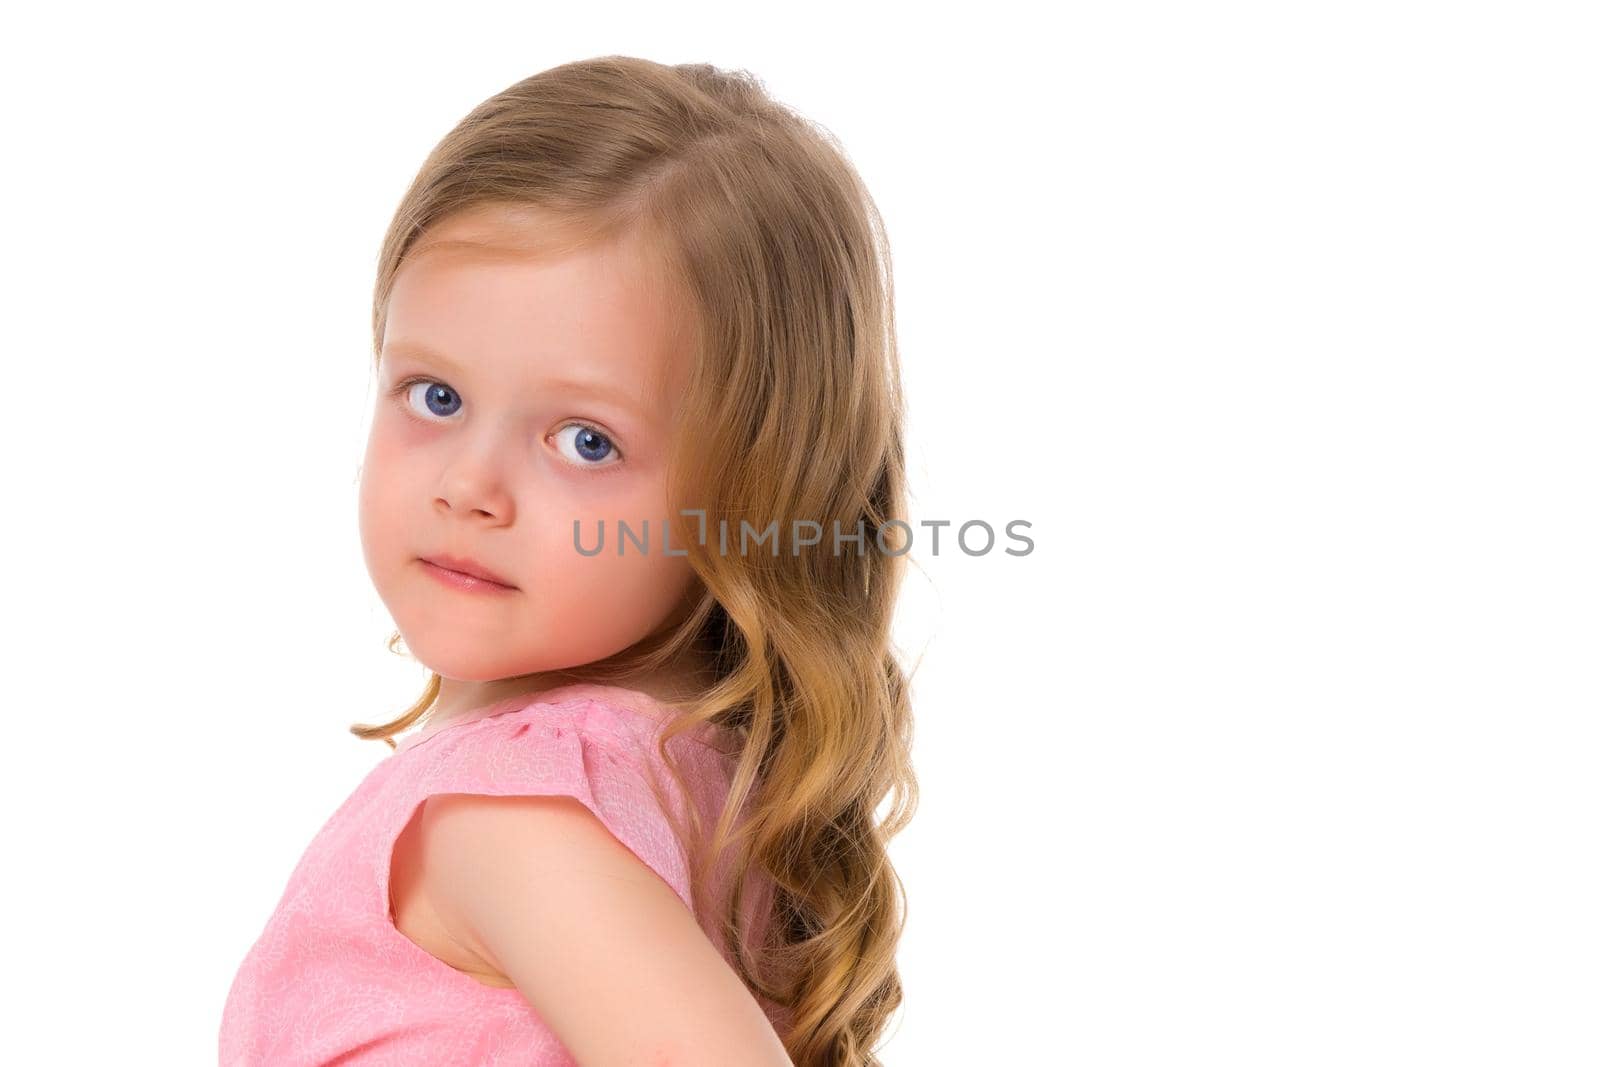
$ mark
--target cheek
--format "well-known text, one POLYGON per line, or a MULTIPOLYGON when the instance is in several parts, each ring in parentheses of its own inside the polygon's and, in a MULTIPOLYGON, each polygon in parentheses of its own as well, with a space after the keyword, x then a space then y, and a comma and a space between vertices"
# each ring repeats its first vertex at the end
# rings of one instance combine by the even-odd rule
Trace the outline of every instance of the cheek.
MULTIPOLYGON (((642 551, 630 539, 619 557, 615 513, 605 514, 604 546, 597 556, 584 556, 574 547, 570 521, 547 533, 536 553, 541 562, 531 595, 542 633, 561 636, 598 657, 620 649, 648 635, 674 610, 694 576, 686 557, 664 555, 659 517, 650 518, 648 552, 642 551)), ((582 539, 586 549, 593 550, 598 534, 598 516, 583 520, 582 539)), ((630 528, 642 538, 642 523, 629 517, 630 528)))
POLYGON ((396 532, 393 527, 398 523, 396 501, 403 495, 404 487, 397 483, 397 474, 405 469, 399 457, 400 448, 392 435, 379 426, 369 436, 361 467, 358 491, 358 518, 363 545, 368 551, 370 563, 373 548, 388 544, 396 532))

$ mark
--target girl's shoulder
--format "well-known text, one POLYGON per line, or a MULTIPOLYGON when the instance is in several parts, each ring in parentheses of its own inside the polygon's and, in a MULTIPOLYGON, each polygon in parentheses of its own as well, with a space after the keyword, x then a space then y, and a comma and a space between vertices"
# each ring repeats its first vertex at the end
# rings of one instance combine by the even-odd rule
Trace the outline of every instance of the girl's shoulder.
POLYGON ((381 865, 390 867, 391 850, 407 825, 427 811, 433 798, 448 795, 491 797, 565 796, 580 802, 617 839, 651 867, 689 903, 687 858, 676 832, 691 805, 704 817, 713 815, 727 791, 730 768, 727 734, 719 730, 697 730, 667 741, 683 785, 664 768, 657 747, 661 729, 672 713, 644 694, 616 687, 587 684, 549 691, 528 700, 512 700, 488 707, 486 713, 408 738, 386 759, 388 776, 380 818, 381 865))
MULTIPOLYGON (((221 1037, 224 1062, 284 1062, 285 1043, 306 1052, 297 1062, 330 1062, 357 1045, 376 1047, 403 1031, 421 1043, 468 1018, 500 1018, 509 1047, 536 1052, 556 1047, 548 1029, 527 1014, 521 993, 471 959, 438 954, 442 934, 418 920, 429 900, 428 870, 419 860, 425 835, 403 831, 425 821, 433 798, 452 793, 480 797, 570 797, 594 815, 598 825, 635 855, 693 911, 688 856, 678 834, 684 826, 682 805, 691 800, 704 812, 727 795, 728 761, 688 734, 666 741, 687 791, 659 765, 657 726, 671 715, 639 694, 586 687, 551 692, 487 709, 495 713, 406 738, 371 768, 356 789, 320 829, 292 872, 283 895, 230 990, 221 1037), (363 1016, 355 1005, 382 1004, 363 1016), (277 1049, 249 1058, 246 1049, 277 1049)), ((447 1062, 450 1056, 418 1053, 415 1062, 447 1062)), ((582 814, 563 805, 569 818, 582 814)))

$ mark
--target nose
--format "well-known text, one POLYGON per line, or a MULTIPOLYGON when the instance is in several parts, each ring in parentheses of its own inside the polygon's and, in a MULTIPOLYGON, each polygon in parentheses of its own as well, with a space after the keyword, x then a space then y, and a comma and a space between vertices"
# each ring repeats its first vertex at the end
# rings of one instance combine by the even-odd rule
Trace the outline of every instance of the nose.
POLYGON ((492 441, 465 442, 450 458, 441 474, 434 506, 443 514, 500 524, 510 523, 514 516, 514 505, 500 451, 492 441))

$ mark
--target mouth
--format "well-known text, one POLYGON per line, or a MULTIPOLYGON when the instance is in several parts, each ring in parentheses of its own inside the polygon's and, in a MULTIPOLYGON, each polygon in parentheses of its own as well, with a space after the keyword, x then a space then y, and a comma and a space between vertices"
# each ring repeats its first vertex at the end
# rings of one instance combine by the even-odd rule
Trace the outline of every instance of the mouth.
POLYGON ((431 575, 456 587, 476 591, 487 590, 515 591, 517 587, 496 573, 469 559, 444 555, 422 557, 418 560, 431 575))

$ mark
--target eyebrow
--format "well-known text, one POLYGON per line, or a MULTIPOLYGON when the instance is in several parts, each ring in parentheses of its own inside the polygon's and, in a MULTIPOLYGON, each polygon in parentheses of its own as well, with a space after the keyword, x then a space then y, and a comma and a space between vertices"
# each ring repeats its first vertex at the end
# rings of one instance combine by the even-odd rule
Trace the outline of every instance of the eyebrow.
MULTIPOLYGON (((466 372, 462 366, 443 353, 424 344, 407 340, 386 341, 382 350, 384 355, 392 357, 407 357, 429 363, 448 373, 463 376, 466 372)), ((640 411, 638 398, 605 382, 572 378, 545 378, 545 382, 552 386, 612 401, 632 411, 640 411)))

